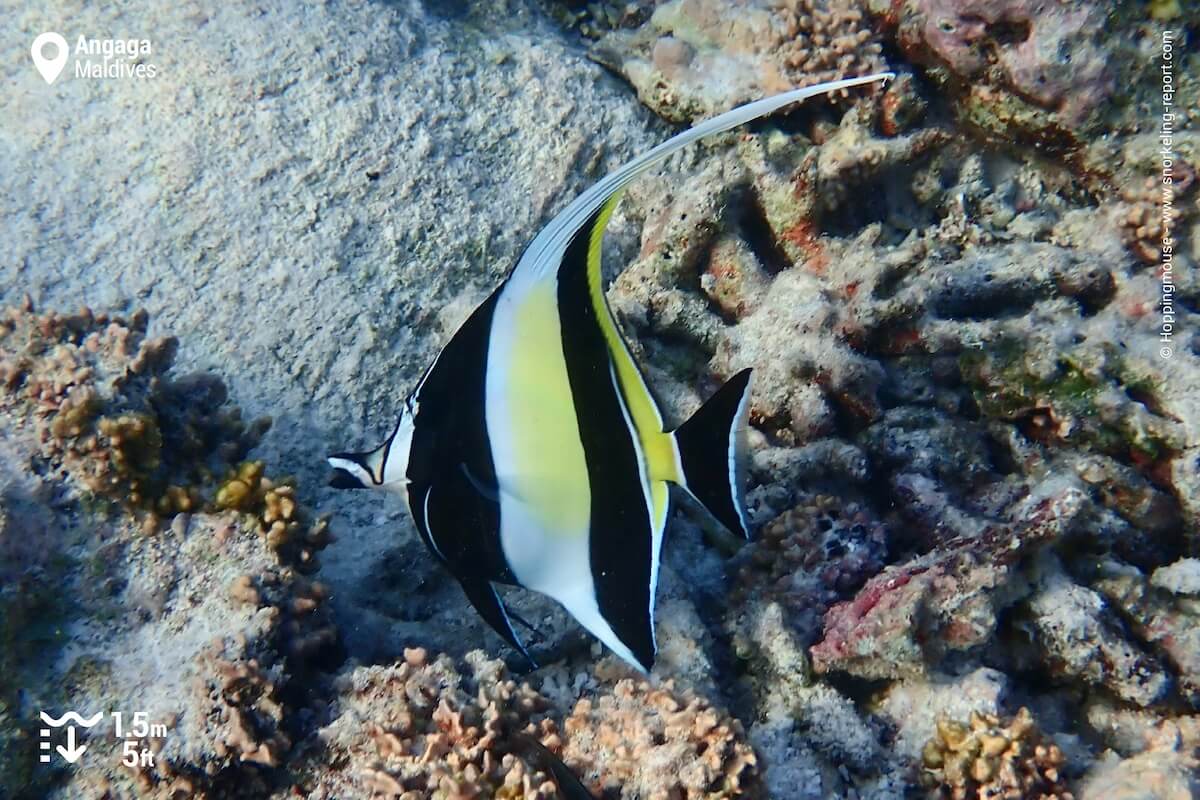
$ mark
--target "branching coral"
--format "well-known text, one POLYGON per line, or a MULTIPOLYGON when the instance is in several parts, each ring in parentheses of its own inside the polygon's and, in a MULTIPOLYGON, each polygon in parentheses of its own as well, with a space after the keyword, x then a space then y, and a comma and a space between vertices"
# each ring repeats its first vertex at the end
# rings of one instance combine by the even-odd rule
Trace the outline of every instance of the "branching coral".
POLYGON ((320 732, 322 741, 348 763, 341 772, 323 772, 316 776, 307 796, 315 798, 360 796, 366 793, 405 800, 486 796, 530 800, 555 797, 555 786, 550 776, 522 756, 521 736, 536 738, 552 751, 561 747, 554 722, 548 716, 548 703, 527 685, 509 679, 502 662, 490 660, 477 651, 467 656, 468 675, 462 675, 448 656, 430 659, 422 649, 406 650, 405 660, 390 667, 358 668, 340 678, 341 715, 320 732))
MULTIPOLYGON (((293 754, 293 744, 314 725, 307 698, 323 681, 322 670, 336 651, 337 637, 325 600, 328 590, 280 564, 254 527, 235 524, 226 516, 195 514, 151 537, 140 536, 128 520, 121 529, 120 557, 95 569, 109 571, 124 589, 113 599, 116 620, 100 627, 82 611, 89 628, 105 632, 74 644, 76 664, 66 677, 56 677, 64 686, 64 707, 89 704, 112 709, 138 708, 151 723, 167 726, 168 734, 141 742, 155 752, 154 762, 130 769, 120 766, 120 745, 107 718, 92 734, 93 768, 76 773, 69 788, 80 796, 102 796, 106 786, 118 797, 135 796, 159 800, 210 797, 264 797, 285 782, 281 769, 293 754)), ((83 592, 75 575, 61 588, 77 599, 83 592)))
POLYGON ((1173 258, 1184 252, 1187 232, 1200 216, 1200 195, 1197 191, 1196 166, 1200 161, 1200 132, 1179 129, 1171 137, 1171 153, 1169 169, 1160 165, 1162 153, 1155 152, 1161 147, 1158 136, 1146 135, 1130 137, 1114 160, 1111 153, 1097 154, 1097 161, 1105 155, 1126 168, 1117 172, 1112 179, 1119 189, 1118 221, 1125 241, 1131 252, 1147 265, 1160 264, 1164 258, 1163 244, 1168 244, 1173 258), (1146 169, 1152 165, 1158 168, 1152 172, 1146 169), (1164 242, 1164 236, 1171 238, 1172 242, 1164 242))
POLYGON ((325 547, 331 540, 327 516, 313 518, 296 500, 294 482, 290 479, 275 481, 264 476, 264 464, 260 461, 246 461, 230 472, 216 490, 213 504, 217 509, 242 511, 254 519, 269 546, 280 552, 283 557, 303 571, 311 572, 316 569, 315 552, 325 547))
POLYGON ((745 741, 741 724, 690 691, 677 689, 670 681, 656 687, 645 681, 626 678, 617 681, 614 686, 594 699, 581 699, 563 725, 565 760, 605 790, 659 800, 671 798, 727 798, 759 796, 762 792, 757 757, 745 741))
MULTIPOLYGON (((266 426, 242 424, 219 381, 205 376, 169 377, 171 341, 146 339, 143 315, 126 320, 84 312, 77 315, 36 314, 27 306, 6 313, 0 325, 0 452, 16 474, 33 471, 47 486, 0 487, 0 627, 6 654, 21 660, 20 670, 5 661, 4 673, 21 682, 36 707, 138 709, 170 729, 169 736, 145 741, 156 761, 128 772, 120 765, 119 741, 96 729, 88 744, 102 767, 71 774, 70 792, 89 796, 126 795, 131 780, 138 796, 156 798, 265 796, 275 780, 266 769, 282 766, 297 732, 304 733, 301 686, 338 658, 338 638, 326 604, 328 588, 297 573, 316 565, 311 553, 327 539, 324 522, 310 523, 291 486, 267 483, 260 464, 252 465, 254 491, 242 519, 224 511, 215 477, 239 462, 266 426), (72 643, 70 660, 44 664, 23 646, 47 624, 72 643), (275 522, 296 538, 285 542, 269 535, 275 522), (32 514, 52 485, 56 504, 32 514), (9 592, 22 591, 21 603, 10 603, 9 592), (10 622, 20 636, 8 637, 10 622), (78 625, 89 633, 72 635, 78 625)), ((0 713, 7 713, 9 691, 0 690, 0 713)))
POLYGON ((404 660, 390 667, 359 667, 339 678, 340 713, 320 734, 322 742, 345 767, 337 772, 321 771, 311 776, 308 797, 329 798, 373 792, 379 796, 405 799, 485 796, 530 799, 560 796, 548 765, 530 740, 536 740, 593 788, 648 798, 755 797, 760 789, 756 757, 745 741, 739 724, 692 692, 625 679, 597 686, 594 695, 579 700, 567 718, 543 694, 510 678, 502 663, 475 652, 468 655, 462 670, 446 655, 431 659, 422 649, 407 650, 404 660))
POLYGON ((1063 772, 1066 760, 1059 746, 1043 740, 1028 709, 1022 707, 1015 716, 1005 722, 995 715, 973 713, 967 723, 943 719, 938 721, 936 735, 924 746, 922 780, 944 800, 981 800, 986 797, 1001 800, 1073 800, 1074 795, 1068 790, 1063 772))
POLYGON ((309 572, 316 568, 315 553, 331 541, 326 519, 314 519, 296 500, 291 483, 269 481, 260 462, 239 463, 270 426, 268 418, 245 424, 238 409, 229 405, 224 385, 212 376, 192 375, 176 378, 169 374, 176 345, 170 338, 147 338, 145 314, 126 319, 83 311, 76 315, 37 314, 29 303, 22 309, 9 309, 0 323, 0 405, 36 428, 42 456, 92 493, 141 514, 147 531, 158 530, 164 517, 203 510, 237 509, 255 514, 268 541, 284 559, 309 572))

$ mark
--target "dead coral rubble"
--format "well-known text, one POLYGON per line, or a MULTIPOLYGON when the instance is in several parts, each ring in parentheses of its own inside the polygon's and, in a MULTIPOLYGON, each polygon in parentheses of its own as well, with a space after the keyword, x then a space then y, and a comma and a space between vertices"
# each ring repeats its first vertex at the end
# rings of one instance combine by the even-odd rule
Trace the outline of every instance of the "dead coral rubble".
POLYGON ((657 7, 646 24, 634 30, 620 29, 607 34, 594 46, 591 56, 621 73, 635 86, 642 101, 667 119, 684 122, 710 116, 759 97, 835 79, 878 72, 884 68, 880 42, 872 30, 862 6, 852 0, 790 0, 782 2, 763 0, 738 0, 732 3, 715 0, 672 0, 657 7))
POLYGON ((958 539, 929 554, 886 569, 867 582, 853 600, 837 604, 827 612, 823 640, 811 649, 814 668, 820 672, 838 670, 866 678, 894 678, 922 675, 952 652, 975 649, 987 643, 996 632, 999 612, 1028 592, 1018 570, 1022 559, 1066 535, 1078 521, 1087 498, 1076 488, 1016 508, 1013 515, 1023 521, 995 526, 979 537, 958 539))
POLYGON ((149 538, 128 518, 111 528, 113 540, 86 556, 87 570, 72 570, 57 588, 81 613, 66 626, 74 636, 69 663, 51 668, 40 679, 62 687, 61 707, 137 708, 153 724, 166 726, 168 735, 143 742, 155 752, 154 762, 129 769, 121 765, 120 745, 107 718, 92 734, 93 768, 73 773, 66 796, 105 796, 179 800, 194 797, 261 798, 288 782, 279 769, 289 761, 295 739, 305 734, 317 710, 304 699, 311 688, 320 684, 323 660, 338 642, 329 611, 320 600, 327 591, 282 565, 253 528, 232 524, 228 518, 197 514, 149 538), (99 580, 121 587, 103 606, 90 609, 86 601, 89 583, 99 580))
POLYGON ((1077 130, 1095 123, 1116 88, 1117 69, 1109 48, 1102 44, 1103 13, 1099 7, 1081 0, 1046 3, 1035 0, 907 0, 896 4, 870 3, 884 24, 894 29, 896 41, 908 59, 931 68, 931 74, 953 96, 958 96, 960 114, 966 121, 991 132, 1009 135, 1049 134, 1058 130, 1077 130))
POLYGON ((761 616, 763 604, 778 601, 785 610, 788 622, 802 640, 811 641, 819 631, 820 620, 827 608, 835 602, 851 595, 882 568, 887 545, 885 528, 863 504, 840 500, 830 495, 818 495, 805 499, 764 526, 754 541, 741 551, 730 566, 735 576, 729 603, 738 621, 731 626, 735 635, 752 630, 749 620, 761 616))
POLYGON ((1029 602, 1032 623, 1041 651, 1041 657, 1052 674, 1070 678, 1081 683, 1105 687, 1124 700, 1142 707, 1165 701, 1173 688, 1173 681, 1158 656, 1127 635, 1121 619, 1115 615, 1099 592, 1074 582, 1062 571, 1052 567, 1042 579, 1038 590, 1029 602))
POLYGON ((1141 640, 1158 648, 1177 676, 1179 690, 1194 708, 1200 706, 1200 572, 1200 559, 1186 558, 1155 570, 1148 579, 1140 570, 1111 558, 1095 564, 1089 583, 1111 608, 1116 609, 1141 640))

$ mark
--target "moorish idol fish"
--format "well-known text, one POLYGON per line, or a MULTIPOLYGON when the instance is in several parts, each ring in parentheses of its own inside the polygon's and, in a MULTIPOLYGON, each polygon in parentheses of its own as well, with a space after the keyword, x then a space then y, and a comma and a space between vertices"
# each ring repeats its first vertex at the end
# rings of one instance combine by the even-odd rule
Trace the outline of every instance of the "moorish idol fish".
POLYGON ((461 585, 470 603, 500 636, 529 659, 495 584, 518 585, 552 597, 618 656, 647 672, 655 658, 654 603, 672 484, 686 491, 732 533, 748 536, 740 479, 751 372, 739 371, 683 424, 669 431, 607 303, 601 279, 601 236, 626 184, 688 144, 812 96, 886 79, 890 72, 820 84, 756 101, 715 117, 664 142, 587 189, 535 236, 506 280, 462 324, 407 398, 390 436, 374 451, 330 455, 335 488, 384 488, 404 496, 421 539, 461 585))

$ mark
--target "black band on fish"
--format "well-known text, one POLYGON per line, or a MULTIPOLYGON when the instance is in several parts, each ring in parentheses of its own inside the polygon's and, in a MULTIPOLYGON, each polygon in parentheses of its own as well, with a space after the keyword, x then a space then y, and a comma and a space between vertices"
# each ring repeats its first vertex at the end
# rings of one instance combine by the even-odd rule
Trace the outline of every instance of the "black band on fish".
POLYGON ((364 489, 369 488, 362 483, 359 479, 343 468, 335 468, 333 474, 328 483, 328 487, 339 489, 364 489))
POLYGON ((645 671, 651 669, 656 651, 651 591, 653 552, 651 515, 640 474, 640 463, 634 431, 629 424, 613 374, 609 349, 590 297, 587 266, 591 227, 588 223, 571 242, 558 275, 558 301, 560 308, 574 309, 574 313, 560 315, 563 349, 592 491, 589 545, 596 602, 602 616, 645 671))

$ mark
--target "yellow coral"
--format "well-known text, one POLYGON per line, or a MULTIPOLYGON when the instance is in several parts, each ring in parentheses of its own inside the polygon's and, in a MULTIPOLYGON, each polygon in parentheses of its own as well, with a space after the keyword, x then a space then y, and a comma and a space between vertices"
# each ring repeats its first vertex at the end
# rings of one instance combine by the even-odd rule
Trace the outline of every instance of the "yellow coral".
POLYGON ((1066 787, 1061 774, 1066 758, 1054 743, 1044 743, 1028 709, 1022 707, 1015 716, 1006 722, 991 714, 972 713, 967 723, 942 718, 937 721, 935 734, 922 750, 923 781, 944 800, 973 800, 977 798, 1037 798, 1041 800, 1073 800, 1073 795, 1066 787))
POLYGON ((261 534, 274 550, 293 549, 298 568, 316 567, 313 558, 314 551, 323 548, 330 540, 327 515, 310 521, 297 500, 293 480, 286 478, 276 481, 265 476, 264 464, 260 461, 245 461, 230 472, 217 489, 213 504, 217 510, 235 510, 254 516, 261 534))

